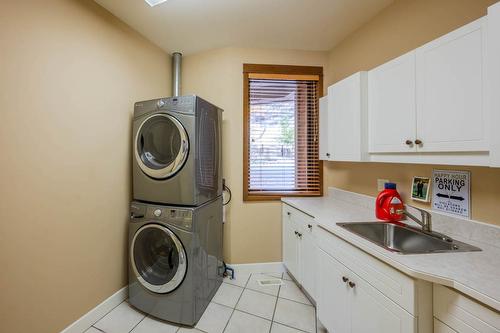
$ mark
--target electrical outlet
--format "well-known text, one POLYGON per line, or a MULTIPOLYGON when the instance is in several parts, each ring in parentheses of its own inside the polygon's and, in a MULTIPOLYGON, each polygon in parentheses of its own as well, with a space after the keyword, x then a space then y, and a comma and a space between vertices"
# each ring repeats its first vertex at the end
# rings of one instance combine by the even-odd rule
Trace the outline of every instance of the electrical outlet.
POLYGON ((380 191, 384 190, 384 185, 390 181, 386 179, 377 179, 377 190, 380 191))

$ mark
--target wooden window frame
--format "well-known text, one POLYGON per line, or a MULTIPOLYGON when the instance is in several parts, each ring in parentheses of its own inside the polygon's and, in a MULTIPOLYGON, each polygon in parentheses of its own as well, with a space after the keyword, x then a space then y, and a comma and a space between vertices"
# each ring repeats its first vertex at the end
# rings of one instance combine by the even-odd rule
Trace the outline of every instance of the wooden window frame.
POLYGON ((300 192, 295 191, 287 193, 286 191, 261 193, 257 192, 253 193, 249 192, 249 149, 250 127, 249 92, 249 84, 250 78, 272 76, 276 78, 289 78, 296 75, 302 77, 309 76, 318 78, 317 91, 318 100, 323 94, 323 67, 313 66, 300 66, 282 65, 260 64, 243 64, 243 201, 277 201, 284 197, 296 197, 300 196, 315 197, 323 196, 323 161, 319 159, 319 174, 320 188, 318 193, 300 192))

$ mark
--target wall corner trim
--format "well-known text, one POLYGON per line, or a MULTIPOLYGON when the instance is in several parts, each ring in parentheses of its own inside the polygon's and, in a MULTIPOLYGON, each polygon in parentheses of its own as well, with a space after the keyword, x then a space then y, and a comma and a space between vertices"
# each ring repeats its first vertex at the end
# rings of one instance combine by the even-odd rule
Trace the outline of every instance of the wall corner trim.
POLYGON ((64 329, 59 333, 80 333, 85 331, 126 299, 128 295, 128 286, 125 286, 116 292, 101 303, 92 309, 77 320, 64 329))

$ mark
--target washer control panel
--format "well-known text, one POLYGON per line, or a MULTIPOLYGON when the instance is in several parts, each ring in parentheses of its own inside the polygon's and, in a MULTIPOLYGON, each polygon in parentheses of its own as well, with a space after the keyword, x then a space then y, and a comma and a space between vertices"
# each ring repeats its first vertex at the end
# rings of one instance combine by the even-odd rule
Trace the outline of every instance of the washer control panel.
POLYGON ((161 222, 169 224, 176 226, 185 230, 192 230, 192 226, 193 212, 191 209, 178 208, 166 207, 153 207, 149 206, 146 213, 146 217, 161 222))

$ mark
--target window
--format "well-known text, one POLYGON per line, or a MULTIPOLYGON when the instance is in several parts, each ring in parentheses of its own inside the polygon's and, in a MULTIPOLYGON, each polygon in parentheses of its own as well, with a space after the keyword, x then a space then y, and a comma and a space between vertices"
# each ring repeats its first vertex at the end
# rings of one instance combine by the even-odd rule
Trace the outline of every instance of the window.
POLYGON ((244 88, 244 200, 278 200, 284 196, 322 196, 322 165, 318 155, 318 98, 322 91, 322 67, 317 67, 243 64, 244 88))

